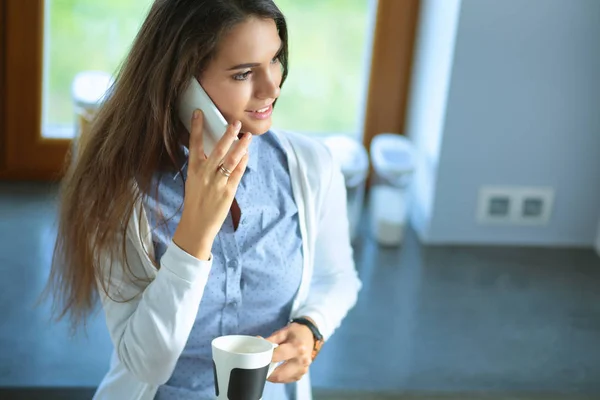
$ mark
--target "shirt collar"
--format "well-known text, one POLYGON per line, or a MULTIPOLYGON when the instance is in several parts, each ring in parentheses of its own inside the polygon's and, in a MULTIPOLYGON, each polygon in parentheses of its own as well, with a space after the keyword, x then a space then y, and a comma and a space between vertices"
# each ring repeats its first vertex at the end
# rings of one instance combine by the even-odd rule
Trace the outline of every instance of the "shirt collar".
POLYGON ((249 146, 249 158, 247 168, 247 170, 256 171, 258 166, 258 160, 260 144, 263 135, 254 135, 251 142, 249 146))

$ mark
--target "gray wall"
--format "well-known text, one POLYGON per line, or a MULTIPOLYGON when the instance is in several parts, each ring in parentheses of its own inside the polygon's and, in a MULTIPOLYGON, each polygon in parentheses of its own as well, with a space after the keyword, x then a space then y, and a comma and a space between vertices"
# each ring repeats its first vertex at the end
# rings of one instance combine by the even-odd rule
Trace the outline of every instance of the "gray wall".
POLYGON ((600 222, 599 220, 598 227, 598 231, 596 239, 595 246, 596 251, 600 256, 600 222))
MULTIPOLYGON (((463 0, 461 4, 446 106, 435 174, 434 201, 426 219, 415 210, 412 221, 426 243, 483 243, 593 246, 597 235, 600 212, 600 32, 600 0, 463 0), (539 227, 479 225, 475 218, 478 191, 481 185, 501 185, 552 186, 556 191, 554 212, 548 225, 539 227)), ((408 126, 408 134, 417 139, 424 134, 408 126)), ((419 185, 417 180, 415 201, 419 196, 419 185)))

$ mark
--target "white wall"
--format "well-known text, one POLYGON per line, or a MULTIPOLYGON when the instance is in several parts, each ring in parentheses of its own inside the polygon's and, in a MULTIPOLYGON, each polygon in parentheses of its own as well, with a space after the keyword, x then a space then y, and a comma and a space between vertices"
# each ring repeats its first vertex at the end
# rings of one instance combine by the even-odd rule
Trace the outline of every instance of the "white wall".
MULTIPOLYGON (((439 105, 443 84, 416 80, 412 97, 411 122, 406 130, 418 143, 429 134, 434 135, 433 143, 441 143, 436 159, 431 162, 437 172, 429 173, 431 187, 421 184, 427 180, 420 176, 415 183, 416 203, 432 193, 424 212, 416 206, 412 216, 413 223, 425 243, 479 243, 592 246, 596 240, 600 210, 600 56, 600 0, 461 0, 459 19, 451 12, 445 16, 446 27, 458 21, 453 58, 445 56, 443 61, 452 60, 450 70, 445 107, 439 105), (557 190, 551 222, 545 227, 495 226, 479 225, 475 217, 478 189, 486 184, 503 185, 551 186, 557 190), (427 127, 417 122, 426 116, 436 120, 427 127)), ((430 43, 428 49, 431 53, 444 54, 446 50, 430 43)), ((440 1, 426 2, 425 13, 435 14, 431 7, 440 1)), ((424 144, 418 144, 421 155, 431 153, 424 144)), ((437 38, 437 44, 450 40, 437 38)), ((429 77, 420 72, 423 81, 429 77)))
POLYGON ((458 18, 461 0, 423 0, 421 6, 414 60, 409 108, 407 112, 407 122, 406 133, 414 142, 418 150, 418 165, 414 179, 412 218, 413 225, 420 235, 427 235, 431 219, 437 176, 437 163, 439 158, 450 78, 458 18))

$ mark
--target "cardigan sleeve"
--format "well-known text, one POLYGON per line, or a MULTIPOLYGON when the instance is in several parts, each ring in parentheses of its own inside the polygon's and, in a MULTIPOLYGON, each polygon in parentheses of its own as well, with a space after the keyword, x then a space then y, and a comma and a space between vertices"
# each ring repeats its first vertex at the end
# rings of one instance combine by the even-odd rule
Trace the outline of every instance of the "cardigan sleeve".
POLYGON ((157 271, 151 264, 150 259, 144 260, 140 254, 141 242, 138 238, 127 237, 126 259, 109 260, 105 259, 101 265, 98 283, 100 296, 108 329, 117 355, 127 370, 142 382, 158 385, 165 383, 170 377, 192 329, 212 264, 212 254, 209 261, 202 261, 193 257, 171 242, 160 261, 161 268, 157 271))
POLYGON ((307 298, 296 312, 296 316, 307 316, 313 319, 326 340, 330 337, 339 326, 349 311, 356 303, 361 284, 355 268, 349 230, 345 182, 339 167, 329 158, 329 169, 329 174, 325 174, 327 178, 323 180, 321 189, 325 191, 322 201, 321 210, 317 223, 316 237, 314 251, 314 269, 307 298))

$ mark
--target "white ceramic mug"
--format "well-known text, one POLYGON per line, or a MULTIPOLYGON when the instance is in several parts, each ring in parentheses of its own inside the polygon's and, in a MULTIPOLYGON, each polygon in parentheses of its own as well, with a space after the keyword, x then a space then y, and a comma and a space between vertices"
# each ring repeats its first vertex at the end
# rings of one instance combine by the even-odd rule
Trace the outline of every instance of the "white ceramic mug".
POLYGON ((278 364, 271 362, 274 349, 278 346, 260 337, 240 335, 230 335, 216 338, 211 343, 212 349, 216 399, 221 400, 261 400, 266 380, 278 364))

